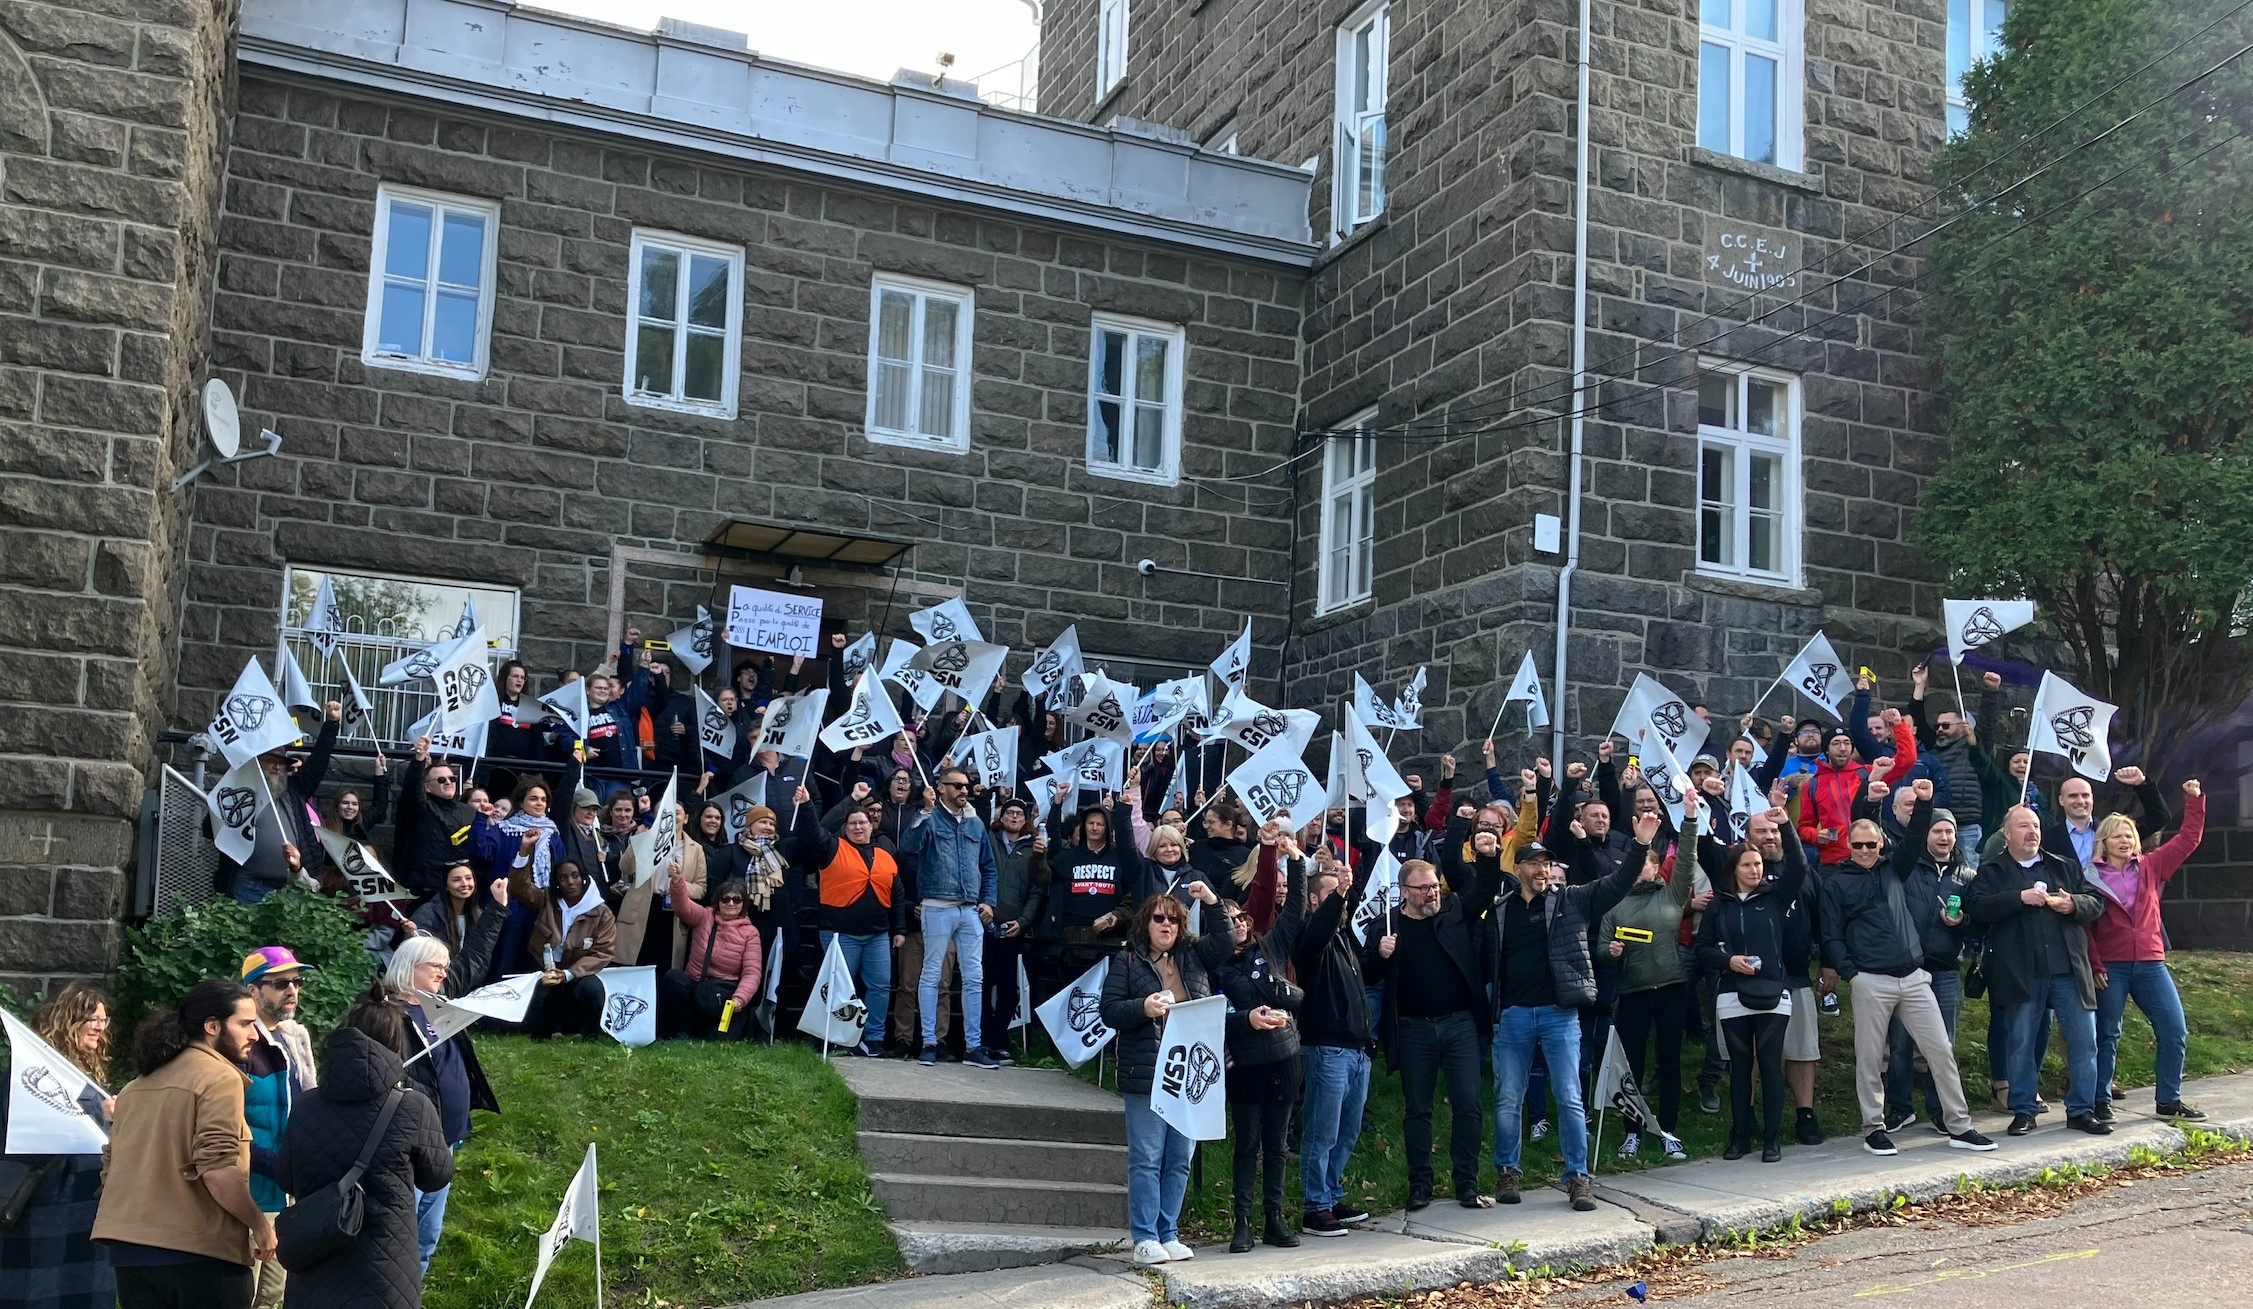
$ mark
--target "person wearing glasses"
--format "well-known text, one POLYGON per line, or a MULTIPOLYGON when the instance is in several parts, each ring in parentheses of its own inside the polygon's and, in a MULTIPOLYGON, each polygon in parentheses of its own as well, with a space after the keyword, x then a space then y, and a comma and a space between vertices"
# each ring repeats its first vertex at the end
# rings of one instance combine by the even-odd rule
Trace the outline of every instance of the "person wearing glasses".
MULTIPOLYGON (((292 1108, 319 1081, 311 1036, 296 1019, 304 976, 311 966, 300 963, 286 946, 263 946, 244 957, 239 980, 250 989, 257 1006, 257 1033, 239 1062, 245 1074, 244 1114, 251 1136, 250 1192, 269 1222, 287 1206, 288 1196, 278 1178, 277 1160, 292 1108)), ((254 1266, 253 1309, 273 1309, 283 1301, 285 1275, 279 1261, 268 1261, 254 1266)))
POLYGON ((740 1039, 753 1025, 752 1012, 763 976, 763 944, 759 930, 748 914, 746 883, 739 880, 726 881, 714 892, 710 909, 698 904, 685 878, 675 872, 671 888, 675 909, 688 941, 682 965, 663 973, 658 986, 659 1035, 723 1040, 740 1039))
POLYGON ((902 853, 916 865, 924 950, 917 995, 921 1021, 918 1061, 927 1068, 937 1063, 937 1018, 945 1003, 940 988, 949 943, 953 946, 961 990, 964 1033, 964 1064, 991 1071, 1000 1067, 983 1043, 984 939, 998 893, 998 871, 986 826, 971 805, 969 776, 963 768, 951 766, 939 769, 934 790, 925 792, 925 813, 903 836, 902 853))
POLYGON ((477 815, 461 789, 459 767, 446 759, 432 760, 430 737, 418 738, 402 779, 389 869, 402 886, 422 898, 434 897, 443 889, 448 868, 472 856, 471 835, 477 815))
POLYGON ((1187 936, 1187 906, 1168 894, 1146 898, 1135 913, 1125 947, 1111 960, 1101 1000, 1102 1019, 1113 1029, 1128 1148, 1128 1212, 1134 1264, 1143 1266, 1195 1258, 1191 1248, 1179 1240, 1178 1216, 1186 1194, 1194 1142, 1159 1117, 1151 1101, 1165 1017, 1173 1005, 1212 995, 1212 971, 1236 951, 1237 929, 1234 920, 1212 915, 1215 930, 1200 941, 1187 936))
MULTIPOLYGON (((1880 824, 1864 818, 1853 823, 1847 834, 1848 857, 1818 882, 1823 961, 1850 986, 1855 1024, 1856 1084, 1867 1152, 1879 1156, 1897 1155, 1885 1116, 1885 1067, 1891 1051, 1890 1026, 1897 1018, 1931 1071, 1942 1106, 1942 1121, 1953 1148, 1992 1152, 1996 1144, 1973 1128, 1949 1034, 1925 963, 1925 939, 1936 920, 1951 913, 1933 894, 1915 894, 1912 879, 1930 833, 1934 787, 1930 779, 1918 778, 1910 786, 1916 801, 1905 832, 1886 858, 1880 824)), ((1884 782, 1872 782, 1873 798, 1884 799, 1884 782)), ((1960 904, 1951 916, 1960 923, 1960 904)))

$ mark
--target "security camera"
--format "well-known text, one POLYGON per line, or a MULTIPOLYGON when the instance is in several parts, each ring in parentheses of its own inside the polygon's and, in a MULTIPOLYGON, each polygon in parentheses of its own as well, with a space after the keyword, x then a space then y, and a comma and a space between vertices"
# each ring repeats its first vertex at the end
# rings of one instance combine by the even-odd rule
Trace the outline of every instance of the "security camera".
POLYGON ((1153 559, 1146 558, 1139 560, 1136 566, 1139 573, 1145 576, 1153 575, 1157 570, 1157 565, 1153 559))

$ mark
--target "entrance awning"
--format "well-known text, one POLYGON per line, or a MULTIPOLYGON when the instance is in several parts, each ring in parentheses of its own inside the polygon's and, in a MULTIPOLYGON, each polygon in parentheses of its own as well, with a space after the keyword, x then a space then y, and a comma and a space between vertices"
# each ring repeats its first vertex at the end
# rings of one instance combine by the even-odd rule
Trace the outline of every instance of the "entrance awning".
POLYGON ((707 545, 720 552, 777 556, 800 560, 882 567, 912 548, 913 544, 853 534, 824 532, 802 528, 731 520, 718 528, 707 539, 707 545))

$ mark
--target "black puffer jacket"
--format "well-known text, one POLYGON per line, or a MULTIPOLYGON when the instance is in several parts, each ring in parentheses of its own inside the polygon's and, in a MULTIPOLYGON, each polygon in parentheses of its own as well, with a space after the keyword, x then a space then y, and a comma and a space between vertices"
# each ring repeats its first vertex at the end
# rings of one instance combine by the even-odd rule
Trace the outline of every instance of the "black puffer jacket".
MULTIPOLYGON (((451 1183, 455 1162, 442 1133, 438 1111, 421 1092, 407 1089, 362 1180, 365 1198, 363 1230, 342 1253, 312 1268, 289 1269, 285 1305, 323 1309, 414 1309, 421 1304, 421 1272, 417 1237, 416 1190, 434 1191, 451 1183)), ((290 1195, 304 1196, 337 1182, 354 1163, 377 1119, 387 1090, 405 1081, 400 1057, 355 1028, 335 1032, 323 1050, 318 1089, 295 1104, 278 1159, 277 1178, 290 1195)))
POLYGON ((1805 851, 1795 832, 1787 829, 1782 832, 1783 848, 1782 872, 1748 894, 1716 886, 1716 896, 1702 918, 1696 940, 1700 966, 1717 975, 1716 990, 1734 992, 1746 978, 1729 967, 1730 957, 1742 955, 1759 958, 1758 976, 1779 983, 1787 983, 1786 945, 1792 928, 1788 920, 1796 916, 1809 873, 1805 851))
POLYGON ((1301 1049, 1298 1012, 1305 993, 1284 975, 1306 923, 1304 863, 1301 859, 1288 860, 1286 901, 1272 930, 1217 965, 1215 982, 1229 1001, 1226 1044, 1231 1067, 1256 1067, 1298 1058, 1301 1049), (1251 1012, 1263 1006, 1288 1013, 1290 1020, 1283 1028, 1262 1031, 1251 1026, 1251 1012))
MULTIPOLYGON (((1153 1086, 1162 1026, 1143 1012, 1146 999, 1165 988, 1145 946, 1136 941, 1112 957, 1101 1000, 1102 1020, 1117 1033, 1113 1049, 1118 1062, 1118 1089, 1122 1095, 1147 1095, 1153 1086)), ((1233 953, 1236 939, 1234 923, 1229 923, 1186 948, 1176 948, 1173 956, 1187 994, 1177 997, 1179 1003, 1214 995, 1211 977, 1214 967, 1233 953)))
MULTIPOLYGON (((1540 895, 1548 928, 1548 951, 1550 971, 1558 1006, 1570 1009, 1594 1008, 1598 997, 1591 947, 1592 930, 1626 895, 1642 872, 1643 861, 1620 859, 1596 881, 1547 889, 1540 895)), ((1501 874, 1498 855, 1479 858, 1481 878, 1502 880, 1498 902, 1520 894, 1517 879, 1501 874)))

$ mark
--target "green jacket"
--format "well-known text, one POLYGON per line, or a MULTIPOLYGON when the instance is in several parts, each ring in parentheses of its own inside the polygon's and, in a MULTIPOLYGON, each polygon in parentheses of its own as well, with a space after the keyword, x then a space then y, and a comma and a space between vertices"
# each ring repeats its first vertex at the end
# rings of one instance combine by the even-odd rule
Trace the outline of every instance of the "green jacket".
MULTIPOLYGON (((1685 982, 1678 946, 1678 932, 1699 872, 1695 813, 1680 835, 1672 877, 1665 884, 1637 882, 1625 897, 1600 921, 1595 954, 1600 963, 1619 969, 1618 993, 1623 994, 1685 982), (1651 941, 1622 940, 1623 953, 1617 960, 1610 956, 1610 946, 1621 927, 1650 932, 1651 941)), ((1641 869, 1650 851, 1640 843, 1632 843, 1623 858, 1623 865, 1641 869)))

